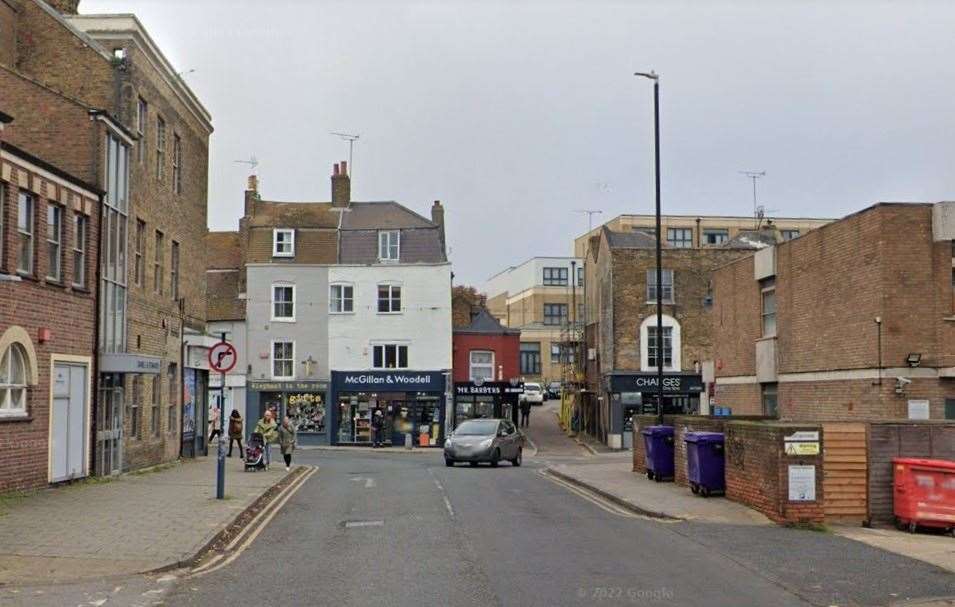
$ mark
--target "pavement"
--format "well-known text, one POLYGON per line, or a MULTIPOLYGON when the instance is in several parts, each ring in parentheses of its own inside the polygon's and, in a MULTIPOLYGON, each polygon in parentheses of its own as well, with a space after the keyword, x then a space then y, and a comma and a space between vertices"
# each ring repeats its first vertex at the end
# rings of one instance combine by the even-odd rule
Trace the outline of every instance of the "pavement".
POLYGON ((137 573, 178 565, 190 559, 267 490, 287 476, 283 466, 273 465, 269 471, 243 473, 241 459, 227 459, 226 500, 215 500, 216 462, 214 457, 201 457, 155 471, 122 475, 109 479, 92 479, 71 485, 45 489, 23 496, 8 496, 0 500, 0 586, 54 583, 137 573))

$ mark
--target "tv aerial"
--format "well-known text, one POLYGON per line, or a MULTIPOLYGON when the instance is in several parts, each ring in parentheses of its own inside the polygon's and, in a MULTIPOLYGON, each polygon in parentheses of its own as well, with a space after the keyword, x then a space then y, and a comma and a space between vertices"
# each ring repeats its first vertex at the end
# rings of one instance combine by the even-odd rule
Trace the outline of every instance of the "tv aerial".
POLYGON ((233 162, 235 163, 248 165, 253 173, 255 172, 256 168, 259 164, 259 162, 254 154, 247 160, 234 160, 233 162))

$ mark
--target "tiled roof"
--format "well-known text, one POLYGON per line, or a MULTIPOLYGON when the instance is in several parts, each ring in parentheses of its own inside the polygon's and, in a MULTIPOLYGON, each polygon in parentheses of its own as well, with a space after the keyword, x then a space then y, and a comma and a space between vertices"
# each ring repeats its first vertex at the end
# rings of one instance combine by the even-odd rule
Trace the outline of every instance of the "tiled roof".
POLYGON ((241 275, 244 270, 210 271, 206 273, 207 285, 207 321, 228 320, 240 320, 245 318, 245 301, 238 298, 240 291, 239 284, 241 275))
POLYGON ((486 308, 480 308, 478 312, 473 316, 469 325, 467 326, 454 329, 454 333, 475 333, 500 335, 515 334, 519 334, 521 330, 506 327, 502 325, 496 318, 492 316, 486 308))
POLYGON ((657 241, 654 237, 639 231, 623 232, 616 232, 604 227, 603 229, 608 241, 608 245, 612 249, 628 248, 633 249, 654 249, 657 241))
MULTIPOLYGON (((432 228, 406 228, 400 230, 400 263, 438 263, 446 261, 439 230, 432 228)), ((372 264, 378 262, 378 233, 376 229, 342 231, 341 238, 340 263, 347 264, 372 264)))
POLYGON ((278 202, 259 200, 254 203, 254 214, 248 219, 250 227, 319 228, 338 228, 339 214, 330 202, 278 202))
POLYGON ((356 229, 360 230, 377 229, 435 228, 436 224, 395 201, 385 201, 383 202, 352 202, 344 217, 342 227, 346 230, 356 229))

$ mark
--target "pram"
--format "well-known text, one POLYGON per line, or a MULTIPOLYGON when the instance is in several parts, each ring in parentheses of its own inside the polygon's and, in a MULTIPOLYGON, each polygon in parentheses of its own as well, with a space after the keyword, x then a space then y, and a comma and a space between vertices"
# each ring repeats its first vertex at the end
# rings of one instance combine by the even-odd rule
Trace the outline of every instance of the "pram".
POLYGON ((251 434, 249 442, 246 447, 245 460, 245 471, 266 469, 265 451, 266 445, 262 434, 257 432, 251 434))

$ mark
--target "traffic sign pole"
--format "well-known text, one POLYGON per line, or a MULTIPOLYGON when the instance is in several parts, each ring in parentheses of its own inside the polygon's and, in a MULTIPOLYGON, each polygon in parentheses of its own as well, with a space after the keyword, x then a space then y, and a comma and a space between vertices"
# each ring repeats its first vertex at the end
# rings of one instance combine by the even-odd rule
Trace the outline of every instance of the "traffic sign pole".
POLYGON ((225 433, 224 399, 225 393, 226 373, 234 367, 237 361, 237 354, 235 348, 226 341, 226 334, 224 331, 221 335, 221 341, 211 348, 208 355, 210 369, 220 372, 219 401, 219 426, 217 458, 217 474, 216 499, 224 499, 225 487, 225 444, 223 440, 225 433))

